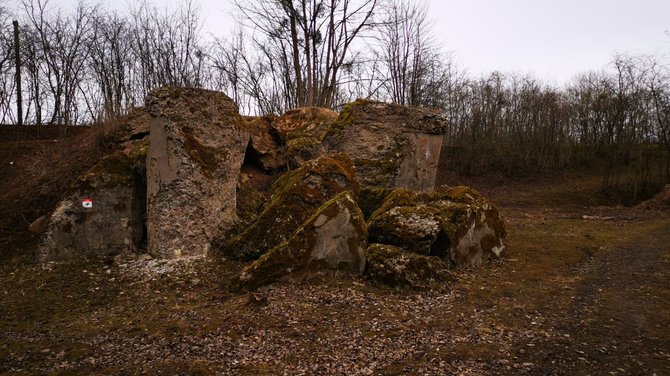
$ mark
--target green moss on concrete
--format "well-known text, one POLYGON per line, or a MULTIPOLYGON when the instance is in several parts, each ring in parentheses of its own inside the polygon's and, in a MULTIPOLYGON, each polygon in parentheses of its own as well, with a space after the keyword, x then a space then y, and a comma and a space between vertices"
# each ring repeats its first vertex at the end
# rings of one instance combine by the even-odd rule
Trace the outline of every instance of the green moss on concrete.
POLYGON ((185 150, 192 160, 195 161, 205 176, 212 177, 216 171, 219 165, 217 154, 221 154, 223 152, 207 146, 203 145, 195 136, 192 129, 188 128, 184 128, 183 132, 184 136, 184 146, 185 150))
POLYGON ((284 116, 289 118, 292 122, 300 124, 296 128, 287 132, 286 137, 287 141, 303 137, 312 137, 320 142, 333 122, 337 119, 338 115, 331 110, 319 108, 304 108, 295 110, 298 111, 295 115, 289 111, 284 116))
MULTIPOLYGON (((356 227, 354 233, 367 234, 362 213, 355 203, 351 192, 344 191, 326 202, 319 208, 303 223, 297 228, 290 238, 263 254, 260 258, 244 268, 239 278, 240 286, 252 290, 264 285, 289 277, 299 278, 303 274, 310 271, 332 269, 325 260, 312 260, 310 256, 314 247, 318 246, 317 242, 319 222, 325 217, 327 222, 347 209, 352 216, 351 223, 356 227)), ((348 240, 349 249, 357 249, 364 246, 357 237, 348 240)), ((349 270, 353 267, 343 262, 335 266, 335 270, 349 270)))
POLYGON ((270 249, 287 239, 315 210, 340 192, 349 191, 357 200, 360 190, 351 162, 345 155, 325 157, 310 161, 298 169, 288 172, 277 180, 272 186, 270 199, 263 211, 254 222, 242 233, 223 243, 216 246, 222 250, 226 256, 235 259, 250 260, 255 259, 270 249))
POLYGON ((394 188, 390 189, 390 193, 387 193, 383 202, 370 214, 368 222, 373 220, 380 215, 397 206, 412 206, 418 203, 417 198, 419 194, 415 191, 405 188, 394 188))
POLYGON ((305 107, 287 111, 285 114, 273 120, 273 126, 284 143, 286 154, 293 166, 299 166, 308 160, 313 159, 325 154, 325 149, 322 144, 325 135, 333 123, 339 115, 332 110, 315 107, 305 107))
POLYGON ((385 201, 390 194, 395 190, 391 188, 376 187, 374 186, 365 186, 367 187, 362 187, 360 193, 358 201, 358 205, 362 211, 366 220, 368 220, 374 211, 378 209, 385 201))
POLYGON ((338 117, 329 128, 324 136, 324 138, 341 136, 343 129, 348 126, 354 123, 356 119, 355 113, 357 112, 359 107, 364 107, 374 102, 364 99, 358 99, 355 101, 344 105, 343 108, 338 117))
POLYGON ((450 201, 455 203, 470 204, 483 204, 488 203, 479 192, 472 188, 464 186, 458 186, 454 187, 446 186, 442 186, 433 191, 425 192, 418 192, 404 188, 395 188, 385 191, 385 198, 382 204, 370 215, 370 219, 396 206, 411 206, 419 204, 425 204, 440 201, 450 201))
POLYGON ((286 143, 286 154, 291 162, 295 165, 299 165, 303 162, 318 157, 323 150, 321 140, 313 136, 302 136, 297 138, 291 139, 286 143))
POLYGON ((129 183, 133 175, 133 160, 127 156, 124 152, 120 151, 105 157, 91 169, 90 169, 86 175, 91 176, 99 176, 114 177, 121 181, 119 183, 129 183))
POLYGON ((143 167, 148 151, 148 141, 137 142, 137 143, 125 151, 117 151, 104 157, 104 158, 76 180, 70 188, 70 192, 81 192, 79 193, 91 192, 101 188, 112 188, 121 185, 129 186, 134 184, 138 167, 143 167))
POLYGON ((379 244, 371 244, 367 250, 367 262, 366 277, 372 281, 393 287, 406 287, 415 288, 428 287, 435 284, 443 284, 451 280, 447 264, 443 262, 440 258, 431 256, 424 256, 406 252, 400 248, 391 245, 379 244))
POLYGON ((291 140, 287 142, 286 146, 287 152, 289 156, 294 155, 300 151, 304 149, 312 149, 318 145, 321 142, 313 137, 303 136, 291 140))
POLYGON ((149 140, 142 140, 144 141, 135 142, 126 152, 128 158, 137 163, 144 163, 148 154, 149 150, 150 144, 149 140))
POLYGON ((485 200, 479 192, 473 188, 465 186, 458 186, 454 187, 446 186, 442 186, 431 192, 424 193, 424 200, 434 200, 440 197, 445 197, 455 202, 471 204, 486 202, 485 200))
POLYGON ((443 186, 432 192, 416 192, 408 189, 396 188, 387 194, 382 204, 368 218, 370 241, 395 245, 407 250, 423 254, 440 255, 456 265, 470 264, 474 257, 492 258, 493 252, 500 252, 504 247, 507 235, 503 218, 493 204, 484 199, 476 190, 468 187, 453 187, 443 186), (433 227, 426 227, 431 223, 439 223, 439 232, 433 227))
POLYGON ((329 156, 310 161, 298 169, 289 172, 280 177, 273 185, 271 189, 272 198, 271 199, 273 204, 288 199, 288 196, 297 196, 308 201, 320 191, 324 190, 338 193, 343 190, 340 187, 347 186, 357 200, 360 191, 360 186, 357 182, 353 165, 347 156, 343 154, 329 156))

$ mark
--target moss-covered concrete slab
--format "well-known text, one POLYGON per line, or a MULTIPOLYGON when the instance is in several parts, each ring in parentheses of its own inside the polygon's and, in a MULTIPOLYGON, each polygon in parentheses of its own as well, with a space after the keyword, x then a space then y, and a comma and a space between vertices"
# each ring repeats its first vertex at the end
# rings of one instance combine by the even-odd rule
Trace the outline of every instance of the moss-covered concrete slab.
POLYGON ((380 207, 373 212, 368 222, 371 243, 379 243, 395 245, 407 251, 425 255, 439 256, 454 266, 469 267, 478 266, 485 261, 501 257, 506 247, 507 241, 504 220, 494 205, 484 198, 476 191, 467 187, 448 187, 444 186, 433 192, 417 192, 406 189, 396 189, 388 195, 380 207))
POLYGON ((206 254, 209 250, 212 239, 225 233, 233 226, 236 218, 236 190, 238 177, 250 136, 234 102, 223 93, 199 89, 166 87, 152 91, 147 98, 146 106, 152 117, 150 154, 148 161, 148 227, 149 251, 152 255, 163 258, 206 254))
POLYGON ((424 256, 411 253, 392 245, 380 244, 370 244, 367 249, 367 259, 366 276, 369 280, 393 287, 408 287, 415 288, 428 287, 434 284, 450 282, 451 278, 448 269, 448 265, 440 258, 432 256, 424 256))
POLYGON ((271 124, 284 143, 286 143, 291 140, 305 136, 312 136, 320 140, 328 130, 330 126, 338 117, 338 113, 330 109, 314 107, 304 107, 290 110, 273 120, 271 124))
POLYGON ((329 109, 314 107, 305 107, 287 111, 285 114, 273 120, 273 127, 280 136, 285 146, 286 155, 292 166, 300 166, 309 160, 314 159, 327 154, 322 142, 325 135, 330 127, 338 117, 338 113, 329 109))
POLYGON ((314 213, 296 231, 288 240, 273 248, 243 270, 239 279, 241 287, 251 289, 283 279, 290 278, 301 278, 311 271, 318 270, 333 270, 344 271, 361 275, 365 269, 367 240, 366 225, 362 214, 351 192, 342 192, 327 202, 314 213))
POLYGON ((346 105, 326 134, 323 142, 327 152, 342 152, 348 154, 354 162, 361 184, 367 186, 390 187, 403 187, 418 190, 431 190, 434 186, 443 136, 447 126, 446 119, 439 110, 403 106, 366 100, 358 100, 346 105))
POLYGON ((353 167, 350 160, 344 155, 322 157, 308 162, 298 169, 289 172, 279 178, 272 187, 270 200, 256 220, 243 232, 231 238, 216 243, 226 256, 233 259, 250 260, 256 259, 269 250, 288 239, 304 221, 308 219, 319 207, 339 193, 347 191, 357 200, 360 189, 354 174, 353 167))
POLYGON ((145 220, 146 192, 144 163, 148 146, 146 142, 136 142, 126 148, 105 157, 97 164, 74 182, 49 218, 47 226, 36 254, 37 260, 48 261, 119 254, 123 252, 134 252, 143 247, 145 239, 145 220))

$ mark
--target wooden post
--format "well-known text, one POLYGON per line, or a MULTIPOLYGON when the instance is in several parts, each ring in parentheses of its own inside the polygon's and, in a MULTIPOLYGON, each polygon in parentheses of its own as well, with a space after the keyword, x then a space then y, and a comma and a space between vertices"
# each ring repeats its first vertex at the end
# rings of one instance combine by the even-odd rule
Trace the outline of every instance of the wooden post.
POLYGON ((15 52, 16 74, 16 80, 17 102, 17 125, 22 127, 23 123, 22 98, 21 81, 21 62, 20 55, 19 32, 19 24, 17 20, 13 20, 14 32, 14 44, 15 52))

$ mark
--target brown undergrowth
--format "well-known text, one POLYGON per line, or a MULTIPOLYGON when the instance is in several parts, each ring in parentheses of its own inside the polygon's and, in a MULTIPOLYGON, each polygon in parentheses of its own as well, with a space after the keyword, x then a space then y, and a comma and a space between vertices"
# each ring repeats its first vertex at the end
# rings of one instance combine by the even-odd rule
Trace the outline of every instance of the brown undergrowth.
POLYGON ((34 220, 52 211, 63 193, 73 181, 115 148, 121 122, 112 122, 87 127, 70 127, 62 138, 58 127, 41 127, 39 138, 35 127, 27 127, 19 132, 3 132, 0 138, 0 173, 2 177, 0 201, 0 261, 5 261, 17 255, 29 253, 36 242, 36 238, 28 231, 28 227, 34 220))
POLYGON ((278 284, 249 295, 228 289, 243 264, 210 257, 177 261, 155 260, 143 255, 38 265, 21 258, 0 264, 0 373, 13 374, 296 375, 501 374, 513 375, 634 374, 670 374, 670 292, 666 287, 670 276, 670 213, 622 206, 597 195, 597 176, 575 171, 575 174, 522 180, 500 178, 468 182, 498 205, 507 222, 510 244, 506 260, 474 270, 453 271, 454 281, 428 290, 393 289, 343 275, 317 275, 298 284, 278 284))

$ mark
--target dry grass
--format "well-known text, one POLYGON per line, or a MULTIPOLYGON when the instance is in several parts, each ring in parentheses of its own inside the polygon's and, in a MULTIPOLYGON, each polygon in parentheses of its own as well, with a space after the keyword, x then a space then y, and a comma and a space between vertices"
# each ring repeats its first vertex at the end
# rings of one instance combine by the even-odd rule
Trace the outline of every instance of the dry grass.
POLYGON ((510 247, 506 261, 475 270, 454 272, 456 282, 435 290, 422 291, 389 289, 358 278, 328 275, 297 285, 277 285, 252 296, 229 291, 229 285, 243 265, 211 257, 176 262, 155 260, 145 257, 118 257, 38 265, 15 255, 32 250, 35 240, 26 235, 25 226, 34 216, 48 211, 71 179, 95 163, 100 153, 114 147, 114 127, 104 130, 101 143, 88 133, 62 140, 21 141, 3 144, 0 155, 5 180, 0 204, 2 223, 2 250, 5 257, 0 264, 0 374, 228 374, 251 375, 303 374, 378 375, 417 374, 531 374, 666 374, 670 372, 670 291, 666 288, 670 275, 669 243, 670 213, 623 208, 598 192, 598 175, 581 171, 522 180, 493 177, 458 181, 442 175, 442 183, 470 183, 498 204, 508 223, 510 247))
POLYGON ((489 196, 499 203, 509 225, 510 247, 506 261, 474 271, 454 272, 457 281, 438 290, 418 291, 388 289, 358 278, 325 276, 297 285, 277 285, 254 296, 229 292, 228 285, 242 265, 211 257, 190 259, 184 262, 160 261, 139 257, 87 260, 41 266, 27 263, 3 264, 0 271, 0 371, 21 374, 49 373, 84 374, 213 374, 268 375, 291 374, 389 375, 406 374, 531 374, 666 374, 670 368, 670 334, 666 325, 670 318, 670 292, 667 288, 670 266, 667 245, 670 241, 670 213, 638 210, 624 207, 588 205, 589 178, 584 185, 559 179, 543 183, 539 180, 498 185, 489 196))
MULTIPOLYGON (((67 138, 32 139, 28 135, 21 141, 7 140, 0 142, 0 175, 4 177, 1 187, 3 193, 0 197, 0 260, 22 253, 32 246, 36 240, 27 230, 28 225, 41 216, 50 213, 54 208, 61 196, 75 179, 100 160, 102 156, 109 152, 116 146, 115 141, 121 128, 121 123, 98 124, 89 128, 77 127, 69 132, 67 138)), ((42 137, 50 133, 42 131, 42 137)))

